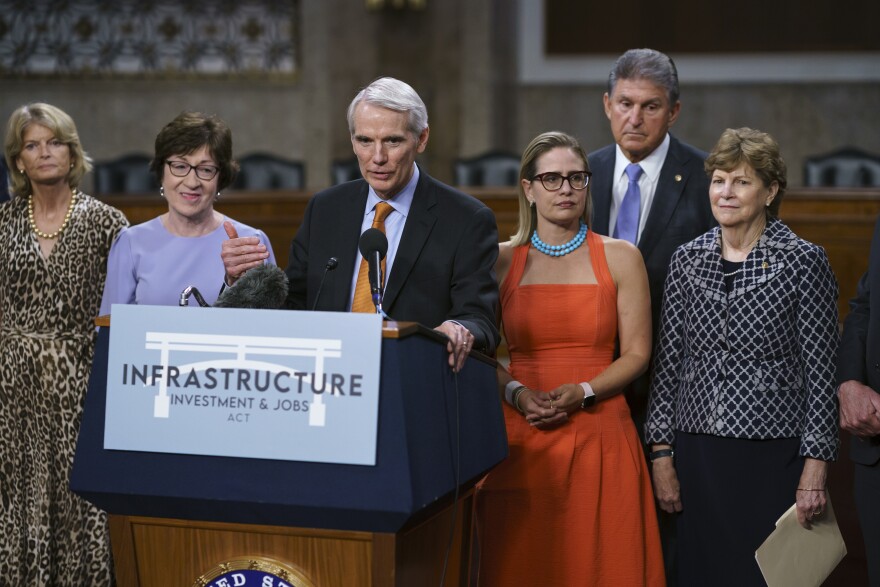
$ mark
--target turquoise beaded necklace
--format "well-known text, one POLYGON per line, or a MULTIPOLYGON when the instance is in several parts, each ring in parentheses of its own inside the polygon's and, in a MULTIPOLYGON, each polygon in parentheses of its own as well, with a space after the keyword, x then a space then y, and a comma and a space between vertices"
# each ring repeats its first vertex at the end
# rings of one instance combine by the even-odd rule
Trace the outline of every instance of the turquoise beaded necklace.
POLYGON ((534 231, 531 238, 531 242, 535 249, 544 254, 555 257, 561 257, 575 250, 582 245, 585 240, 587 232, 587 225, 581 220, 579 232, 569 241, 560 245, 548 245, 539 238, 537 234, 537 230, 534 231))

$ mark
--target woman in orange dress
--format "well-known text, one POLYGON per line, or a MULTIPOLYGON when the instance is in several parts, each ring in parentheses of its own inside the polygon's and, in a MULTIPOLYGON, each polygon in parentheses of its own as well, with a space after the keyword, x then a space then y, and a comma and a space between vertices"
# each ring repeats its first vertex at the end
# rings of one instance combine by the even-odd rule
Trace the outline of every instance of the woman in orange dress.
POLYGON ((496 271, 501 284, 502 319, 511 359, 509 371, 499 368, 499 385, 505 396, 504 409, 511 454, 481 483, 477 496, 477 519, 480 554, 479 585, 495 587, 518 585, 663 586, 665 580, 651 484, 640 442, 621 391, 647 368, 651 349, 651 318, 647 277, 640 252, 628 242, 601 236, 588 230, 590 173, 585 153, 574 138, 561 132, 539 134, 527 147, 521 162, 519 196, 519 229, 509 242, 501 244, 496 271), (619 357, 615 359, 615 347, 619 340, 619 357))

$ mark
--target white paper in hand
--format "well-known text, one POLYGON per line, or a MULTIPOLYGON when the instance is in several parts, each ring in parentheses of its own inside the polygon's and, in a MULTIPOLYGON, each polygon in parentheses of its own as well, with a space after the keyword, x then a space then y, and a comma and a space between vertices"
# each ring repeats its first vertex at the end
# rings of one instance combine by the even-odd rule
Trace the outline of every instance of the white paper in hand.
POLYGON ((829 497, 826 502, 825 511, 811 522, 811 529, 805 529, 798 523, 795 505, 788 509, 776 523, 776 528, 754 554, 768 587, 801 587, 820 586, 846 554, 846 548, 829 497))

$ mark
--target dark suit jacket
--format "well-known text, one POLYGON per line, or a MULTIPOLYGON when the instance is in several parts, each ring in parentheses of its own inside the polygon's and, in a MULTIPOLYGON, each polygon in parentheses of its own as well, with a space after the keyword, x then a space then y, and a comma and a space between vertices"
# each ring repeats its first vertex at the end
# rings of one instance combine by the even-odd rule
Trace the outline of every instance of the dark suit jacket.
MULTIPOLYGON (((455 320, 467 328, 475 337, 474 347, 492 355, 499 341, 496 319, 498 288, 494 273, 494 266, 498 253, 497 227, 492 211, 476 199, 439 182, 421 171, 394 263, 386 280, 383 308, 388 315, 398 321, 415 321, 434 328, 446 320, 455 320)), ((312 309, 325 266, 330 256, 339 259, 338 267, 327 275, 316 309, 326 311, 346 311, 350 299, 352 276, 359 261, 358 244, 368 192, 367 181, 360 179, 333 187, 318 193, 308 203, 302 224, 291 246, 289 264, 286 270, 290 286, 288 305, 296 309, 312 309)))
MULTIPOLYGON (((664 284, 672 255, 677 247, 700 236, 716 224, 711 209, 708 192, 709 182, 703 166, 707 154, 670 136, 670 144, 644 230, 638 244, 647 269, 651 299, 653 341, 656 346, 664 284)), ((616 151, 615 143, 589 154, 588 159, 593 176, 591 189, 592 207, 591 229, 599 234, 610 236, 614 228, 609 226, 616 151)), ((627 397, 637 423, 643 421, 647 403, 648 377, 644 375, 635 382, 627 397)))
MULTIPOLYGON (((844 329, 838 354, 837 375, 838 384, 850 380, 858 380, 880 393, 880 219, 878 219, 872 240, 868 270, 858 283, 857 296, 850 301, 850 312, 844 322, 844 329)), ((863 440, 854 438, 850 444, 850 456, 856 462, 867 465, 872 465, 880 461, 880 435, 871 439, 863 440)))
POLYGON ((4 158, 0 157, 0 202, 6 201, 10 199, 8 187, 8 178, 7 171, 4 158))

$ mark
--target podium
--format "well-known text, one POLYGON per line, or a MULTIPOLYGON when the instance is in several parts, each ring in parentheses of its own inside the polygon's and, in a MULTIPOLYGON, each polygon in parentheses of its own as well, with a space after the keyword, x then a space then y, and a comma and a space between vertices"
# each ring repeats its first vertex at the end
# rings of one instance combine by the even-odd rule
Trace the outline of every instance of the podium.
POLYGON ((111 538, 119 587, 212 585, 201 576, 230 560, 278 560, 299 573, 286 585, 329 587, 439 585, 446 560, 445 585, 468 584, 473 485, 507 455, 506 437, 493 360, 473 352, 456 378, 448 367, 444 336, 417 324, 389 322, 383 330, 376 465, 370 466, 129 451, 103 449, 109 327, 100 327, 71 479, 71 490, 110 514, 111 538))

